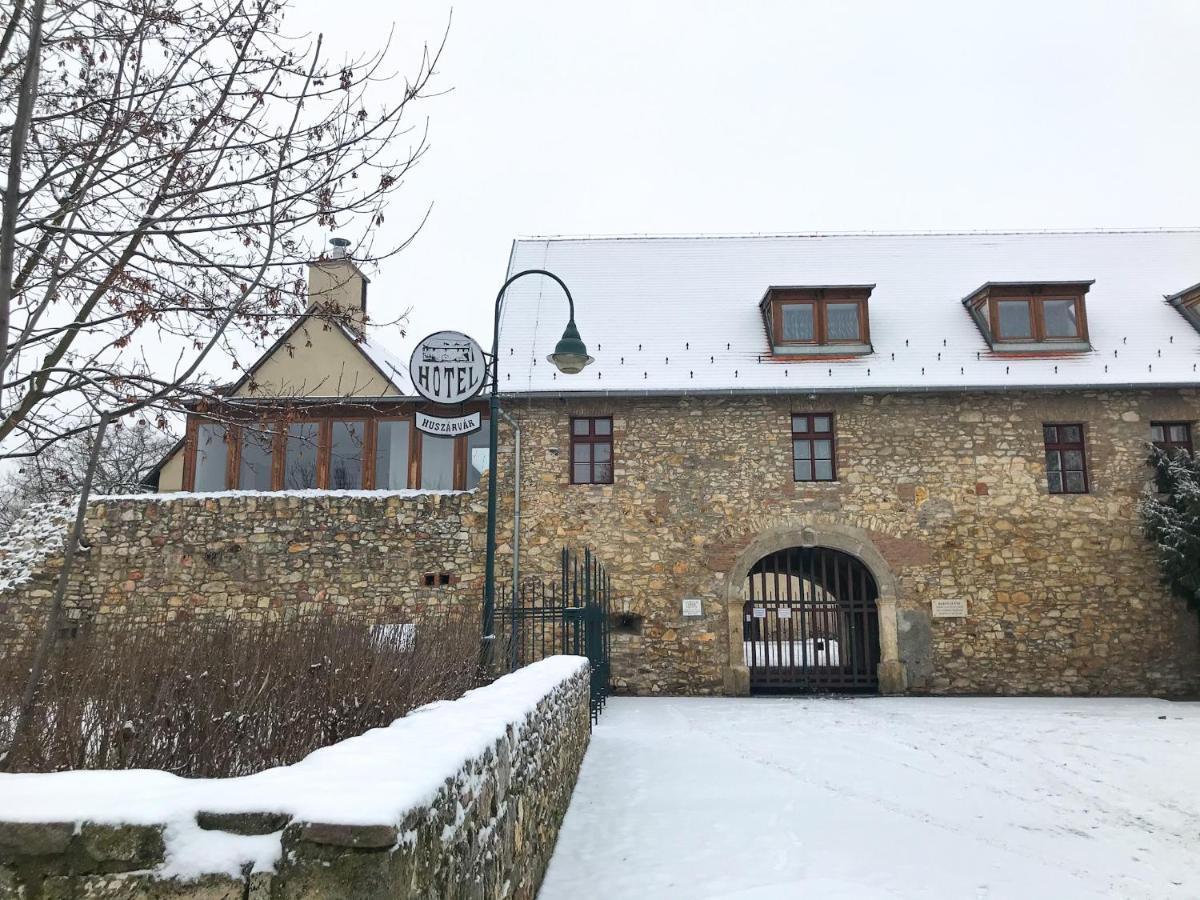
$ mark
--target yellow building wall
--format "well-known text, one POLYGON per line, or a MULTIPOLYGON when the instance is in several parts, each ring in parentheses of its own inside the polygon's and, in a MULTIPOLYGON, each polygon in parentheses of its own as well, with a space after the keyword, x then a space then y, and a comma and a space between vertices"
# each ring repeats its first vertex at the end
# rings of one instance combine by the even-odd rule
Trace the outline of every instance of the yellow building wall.
POLYGON ((280 397, 355 397, 401 396, 396 390, 338 327, 310 318, 255 371, 254 375, 236 392, 236 396, 261 398, 280 397))

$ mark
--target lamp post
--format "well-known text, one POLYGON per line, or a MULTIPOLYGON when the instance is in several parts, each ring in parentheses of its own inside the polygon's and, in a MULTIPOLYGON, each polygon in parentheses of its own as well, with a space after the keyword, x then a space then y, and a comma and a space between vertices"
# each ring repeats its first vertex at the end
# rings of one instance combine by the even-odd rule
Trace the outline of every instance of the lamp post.
POLYGON ((496 296, 492 352, 491 388, 489 402, 489 462, 485 587, 482 619, 483 661, 485 668, 490 667, 494 640, 495 606, 495 573, 497 510, 497 480, 498 424, 500 408, 498 368, 500 319, 505 292, 517 280, 525 276, 540 275, 550 278, 560 286, 569 304, 569 321, 553 352, 546 358, 563 374, 577 374, 594 360, 589 355, 575 323, 573 298, 565 283, 554 273, 540 269, 528 269, 514 274, 505 281, 496 296))

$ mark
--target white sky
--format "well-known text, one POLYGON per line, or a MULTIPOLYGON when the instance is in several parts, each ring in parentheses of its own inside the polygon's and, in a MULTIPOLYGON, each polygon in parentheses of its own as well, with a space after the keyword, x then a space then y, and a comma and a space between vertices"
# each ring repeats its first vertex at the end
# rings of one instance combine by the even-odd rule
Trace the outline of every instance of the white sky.
MULTIPOLYGON (((472 0, 455 7, 439 85, 452 93, 427 103, 432 148, 388 211, 385 237, 397 240, 433 202, 429 223, 411 247, 372 274, 371 315, 381 321, 413 306, 408 338, 386 329, 376 335, 404 358, 417 338, 437 329, 462 329, 488 344, 494 295, 502 282, 513 236, 540 234, 1195 226, 1200 214, 1200 1, 1184 0, 993 2, 755 2, 472 0)), ((352 55, 383 40, 393 23, 397 29, 396 68, 411 70, 422 40, 440 39, 451 5, 440 0, 298 0, 290 21, 297 31, 325 31, 327 46, 352 55)))

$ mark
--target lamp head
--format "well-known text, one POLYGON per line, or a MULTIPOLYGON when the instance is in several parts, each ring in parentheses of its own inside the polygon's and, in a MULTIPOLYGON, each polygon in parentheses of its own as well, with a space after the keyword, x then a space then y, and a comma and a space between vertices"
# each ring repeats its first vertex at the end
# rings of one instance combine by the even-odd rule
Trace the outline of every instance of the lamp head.
POLYGON ((577 374, 595 360, 588 355, 586 346, 581 338, 573 317, 572 317, 565 329, 562 337, 555 347, 555 352, 546 358, 558 369, 565 374, 577 374))

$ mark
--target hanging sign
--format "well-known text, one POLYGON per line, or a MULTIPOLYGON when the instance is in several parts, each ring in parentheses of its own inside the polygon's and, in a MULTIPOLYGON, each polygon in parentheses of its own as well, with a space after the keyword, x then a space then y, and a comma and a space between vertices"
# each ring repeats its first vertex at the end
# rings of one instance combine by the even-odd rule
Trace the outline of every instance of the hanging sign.
POLYGON ((423 397, 435 403, 446 405, 461 403, 474 397, 482 391, 487 371, 487 363, 482 349, 478 343, 467 335, 453 331, 440 331, 427 336, 417 344, 410 359, 409 371, 415 390, 423 397))
POLYGON ((457 436, 473 433, 481 428, 481 414, 477 412, 464 416, 445 418, 431 416, 418 411, 415 415, 415 425, 418 430, 424 433, 437 436, 457 436))

